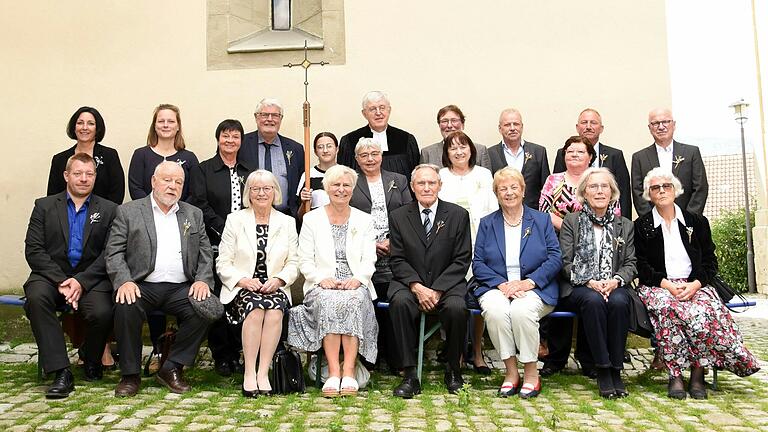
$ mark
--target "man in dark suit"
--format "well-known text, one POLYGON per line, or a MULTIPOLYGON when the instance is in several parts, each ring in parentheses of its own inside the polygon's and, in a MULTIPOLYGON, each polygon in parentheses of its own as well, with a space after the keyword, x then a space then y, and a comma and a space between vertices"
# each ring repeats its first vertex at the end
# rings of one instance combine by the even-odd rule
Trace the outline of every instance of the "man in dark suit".
POLYGON ((522 173, 525 180, 525 189, 524 204, 537 210, 541 190, 547 178, 550 174, 546 149, 542 146, 531 142, 523 141, 522 136, 524 127, 521 115, 518 110, 510 108, 502 111, 499 121, 499 131, 502 136, 502 141, 488 149, 492 167, 493 174, 500 169, 507 166, 512 166, 522 173))
POLYGON ((372 138, 381 146, 383 154, 382 169, 387 171, 399 173, 410 179, 411 172, 419 162, 419 150, 417 142, 414 136, 408 132, 395 127, 388 124, 391 111, 390 103, 386 95, 379 91, 371 91, 364 96, 362 104, 362 114, 366 119, 368 124, 343 136, 340 141, 337 162, 357 170, 359 169, 355 157, 355 148, 360 138, 372 138))
MULTIPOLYGON (((443 141, 451 132, 464 130, 465 122, 465 116, 458 106, 454 105, 447 105, 439 110, 437 114, 437 123, 439 127, 442 139, 438 142, 421 149, 420 163, 425 164, 433 164, 441 168, 444 166, 442 162, 444 142, 443 141)), ((490 170, 492 169, 487 148, 481 144, 474 143, 477 151, 477 164, 490 170)))
POLYGON ((53 384, 47 389, 46 398, 66 398, 74 389, 74 380, 72 375, 63 332, 56 313, 56 307, 66 303, 82 313, 87 324, 87 333, 81 352, 84 359, 85 380, 92 381, 102 378, 101 356, 112 327, 112 289, 105 270, 104 249, 117 204, 92 194, 96 176, 96 162, 87 153, 77 153, 68 159, 63 176, 66 183, 66 191, 36 200, 25 238, 25 255, 32 272, 24 285, 26 300, 24 307, 38 345, 40 362, 45 373, 55 372, 53 384))
POLYGON ((253 169, 264 169, 271 172, 277 177, 283 196, 282 205, 276 206, 277 210, 296 218, 300 202, 295 193, 301 176, 304 172, 304 146, 291 139, 279 134, 283 113, 282 106, 277 99, 266 98, 260 101, 255 111, 255 117, 258 129, 245 135, 239 155, 243 162, 253 169))
POLYGON ((419 317, 421 312, 437 312, 442 326, 446 334, 446 354, 447 364, 444 380, 449 392, 456 393, 464 384, 459 368, 467 322, 467 310, 464 297, 467 290, 466 276, 472 258, 469 213, 458 205, 437 199, 441 184, 438 167, 431 165, 418 165, 412 173, 411 186, 417 200, 390 213, 390 264, 393 276, 388 293, 391 317, 398 355, 405 373, 404 380, 394 391, 395 397, 410 398, 420 392, 420 383, 416 373, 417 360, 419 317))
MULTIPOLYGON (((578 135, 587 139, 593 146, 597 156, 590 166, 595 167, 605 167, 613 174, 619 186, 621 211, 623 216, 631 220, 632 214, 631 201, 632 197, 629 173, 622 150, 608 146, 600 141, 600 136, 604 129, 601 116, 595 109, 587 108, 580 113, 576 126, 578 135)), ((557 150, 557 154, 552 172, 558 173, 566 170, 563 152, 562 148, 557 150)))
POLYGON ((213 286, 212 261, 212 250, 206 233, 201 210, 187 203, 179 201, 184 182, 184 170, 175 162, 166 161, 158 164, 152 177, 152 193, 147 197, 118 206, 106 250, 106 267, 115 291, 115 334, 120 352, 121 379, 114 392, 117 397, 133 396, 138 392, 140 381, 142 338, 142 326, 147 314, 156 309, 175 316, 178 323, 178 332, 169 354, 156 376, 157 380, 174 393, 185 393, 191 389, 182 376, 182 368, 193 364, 201 343, 205 337, 208 323, 194 311, 191 301, 199 301, 208 297, 213 286))
POLYGON ((647 147, 633 154, 631 171, 633 196, 635 208, 640 217, 652 209, 650 203, 642 198, 644 178, 651 169, 661 166, 674 174, 680 181, 684 190, 683 194, 676 198, 675 203, 682 209, 697 214, 703 214, 708 194, 708 185, 705 167, 698 147, 674 141, 673 137, 676 124, 669 109, 655 109, 649 112, 648 128, 654 139, 654 143, 647 147))

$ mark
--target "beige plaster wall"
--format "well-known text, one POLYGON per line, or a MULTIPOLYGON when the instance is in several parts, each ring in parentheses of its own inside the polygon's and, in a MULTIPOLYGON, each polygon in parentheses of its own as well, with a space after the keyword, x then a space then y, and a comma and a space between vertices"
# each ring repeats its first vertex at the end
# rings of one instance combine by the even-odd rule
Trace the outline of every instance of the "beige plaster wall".
MULTIPOLYGON (((479 143, 492 144, 498 141, 497 120, 500 109, 517 106, 524 114, 525 138, 549 146, 551 162, 556 148, 572 133, 579 110, 589 105, 601 111, 606 125, 603 142, 623 148, 628 155, 649 142, 645 115, 651 107, 670 104, 663 0, 638 4, 606 0, 531 2, 519 0, 504 2, 416 2, 401 0, 378 2, 357 0, 345 2, 346 36, 346 65, 310 69, 313 133, 328 129, 340 135, 363 124, 359 101, 366 91, 377 88, 389 93, 393 106, 391 123, 414 133, 422 146, 440 138, 433 117, 440 106, 456 102, 468 116, 467 131, 479 143)), ((144 145, 153 107, 164 102, 180 105, 186 141, 202 160, 211 156, 215 148, 213 132, 220 119, 239 117, 250 131, 254 126, 252 112, 256 102, 267 95, 280 98, 286 106, 283 133, 301 138, 302 69, 206 70, 206 1, 72 1, 62 2, 12 2, 0 16, 0 90, 2 106, 0 129, 5 132, 6 166, 0 173, 2 220, 0 227, 0 289, 18 289, 29 273, 23 255, 23 239, 34 198, 44 195, 51 155, 73 144, 63 132, 69 116, 79 105, 97 106, 107 121, 105 144, 118 148, 125 168, 135 147, 144 145)))

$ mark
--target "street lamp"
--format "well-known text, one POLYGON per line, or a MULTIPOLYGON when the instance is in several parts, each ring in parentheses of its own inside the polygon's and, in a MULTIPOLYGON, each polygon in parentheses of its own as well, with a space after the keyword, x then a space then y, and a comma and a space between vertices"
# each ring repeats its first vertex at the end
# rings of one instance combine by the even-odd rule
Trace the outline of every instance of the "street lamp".
POLYGON ((743 171, 743 183, 745 206, 745 218, 747 251, 747 266, 748 288, 750 293, 756 293, 756 287, 754 261, 754 252, 752 239, 750 213, 749 195, 747 169, 745 141, 744 124, 747 120, 747 108, 750 105, 741 99, 729 106, 734 110, 734 118, 739 123, 741 132, 742 165, 743 171))

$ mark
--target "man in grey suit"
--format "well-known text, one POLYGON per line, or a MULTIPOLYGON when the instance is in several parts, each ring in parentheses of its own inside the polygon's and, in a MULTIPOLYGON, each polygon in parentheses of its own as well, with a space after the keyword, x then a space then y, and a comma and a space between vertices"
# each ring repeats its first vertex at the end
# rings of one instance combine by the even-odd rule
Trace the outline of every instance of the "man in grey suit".
POLYGON ((499 121, 499 131, 502 136, 502 140, 499 144, 492 146, 488 150, 491 161, 491 170, 493 174, 498 170, 507 166, 512 166, 522 173, 526 184, 524 200, 526 206, 537 209, 541 190, 547 178, 550 174, 546 149, 542 146, 522 139, 524 125, 519 111, 511 107, 502 111, 499 121))
MULTIPOLYGON (((437 114, 437 121, 443 140, 450 133, 454 131, 463 131, 465 124, 465 117, 460 108, 455 105, 447 105, 439 110, 437 114)), ((441 168, 444 166, 442 160, 444 143, 441 141, 423 148, 420 153, 420 164, 432 164, 441 168)), ((477 151, 477 164, 491 170, 491 165, 486 146, 475 143, 477 151)))
MULTIPOLYGON (((577 121, 576 128, 578 135, 589 140, 598 156, 592 163, 590 167, 606 167, 613 174, 618 184, 620 192, 620 204, 622 216, 632 220, 631 190, 629 173, 622 150, 606 145, 600 141, 600 136, 604 129, 600 113, 593 108, 586 108, 580 114, 577 121)), ((558 149, 552 172, 558 173, 566 170, 563 149, 558 149)))
POLYGON ((184 182, 184 170, 177 163, 166 161, 158 164, 152 177, 152 193, 145 198, 118 206, 106 250, 107 272, 116 291, 114 329, 119 348, 122 379, 114 391, 117 397, 133 396, 138 392, 140 381, 142 338, 142 326, 147 314, 157 308, 176 317, 179 328, 169 354, 156 376, 157 380, 174 393, 184 393, 191 389, 182 376, 182 367, 192 365, 206 333, 207 322, 196 314, 191 304, 191 297, 198 301, 207 298, 213 285, 212 252, 206 233, 201 210, 189 204, 179 201, 184 182))
POLYGON ((708 185, 705 167, 698 147, 674 141, 675 122, 670 109, 655 109, 649 112, 648 128, 654 139, 654 143, 647 147, 633 154, 631 173, 634 205, 639 217, 651 210, 650 203, 642 198, 644 177, 652 169, 660 166, 667 169, 677 177, 682 184, 684 192, 674 201, 680 208, 696 214, 703 214, 708 194, 708 185))

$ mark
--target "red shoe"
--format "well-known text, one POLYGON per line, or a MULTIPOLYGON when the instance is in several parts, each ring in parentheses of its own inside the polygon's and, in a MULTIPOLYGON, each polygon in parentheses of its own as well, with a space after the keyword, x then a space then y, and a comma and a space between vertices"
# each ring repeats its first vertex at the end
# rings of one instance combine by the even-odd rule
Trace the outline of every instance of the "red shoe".
POLYGON ((537 384, 535 386, 529 383, 524 383, 522 387, 519 392, 519 397, 525 399, 537 397, 541 391, 541 381, 539 377, 537 384))
POLYGON ((501 386, 498 392, 498 396, 504 398, 512 396, 520 392, 520 384, 518 379, 518 383, 513 383, 509 381, 505 381, 501 386))

